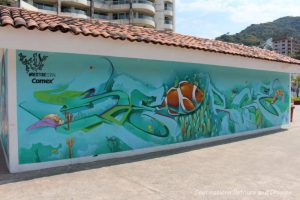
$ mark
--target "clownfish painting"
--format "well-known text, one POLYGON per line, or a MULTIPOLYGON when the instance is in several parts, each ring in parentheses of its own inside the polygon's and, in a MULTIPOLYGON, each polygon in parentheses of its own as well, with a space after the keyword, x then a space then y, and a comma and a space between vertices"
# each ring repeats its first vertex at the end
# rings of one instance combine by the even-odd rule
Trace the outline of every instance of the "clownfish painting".
POLYGON ((184 81, 180 82, 178 87, 173 87, 169 89, 162 103, 158 108, 159 110, 164 108, 167 109, 168 113, 171 115, 188 114, 192 112, 197 109, 200 105, 204 98, 204 92, 197 86, 187 81, 184 81))

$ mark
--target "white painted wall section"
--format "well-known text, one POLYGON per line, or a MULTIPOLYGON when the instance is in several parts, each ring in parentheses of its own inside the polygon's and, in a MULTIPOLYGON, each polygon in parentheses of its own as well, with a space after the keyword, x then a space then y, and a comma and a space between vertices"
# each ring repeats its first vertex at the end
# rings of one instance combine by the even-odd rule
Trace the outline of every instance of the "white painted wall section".
POLYGON ((186 62, 190 63, 205 64, 243 68, 292 73, 300 73, 300 66, 295 64, 291 64, 264 60, 245 57, 234 55, 210 52, 177 47, 151 44, 151 43, 125 41, 109 39, 105 38, 79 35, 75 35, 71 33, 66 33, 46 31, 42 32, 38 30, 28 30, 24 28, 17 29, 10 27, 0 29, 0 43, 2 47, 14 49, 31 50, 55 52, 72 53, 98 55, 123 57, 132 58, 137 58, 157 60, 168 61, 186 62))

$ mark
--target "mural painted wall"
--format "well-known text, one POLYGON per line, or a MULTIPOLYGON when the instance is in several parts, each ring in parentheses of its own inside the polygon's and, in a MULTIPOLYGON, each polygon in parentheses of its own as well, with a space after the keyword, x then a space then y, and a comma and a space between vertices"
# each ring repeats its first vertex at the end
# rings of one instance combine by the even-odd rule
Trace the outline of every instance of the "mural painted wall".
POLYGON ((206 65, 148 60, 73 54, 25 51, 17 50, 17 92, 18 112, 19 160, 20 164, 90 156, 157 146, 207 138, 287 124, 289 119, 289 75, 285 73, 270 72, 206 65))
POLYGON ((0 137, 2 144, 4 148, 4 151, 8 159, 8 142, 9 138, 8 131, 8 121, 7 94, 7 50, 3 50, 3 56, 2 54, 0 64, 1 68, 0 77, 0 128, 1 132, 0 133, 0 137))

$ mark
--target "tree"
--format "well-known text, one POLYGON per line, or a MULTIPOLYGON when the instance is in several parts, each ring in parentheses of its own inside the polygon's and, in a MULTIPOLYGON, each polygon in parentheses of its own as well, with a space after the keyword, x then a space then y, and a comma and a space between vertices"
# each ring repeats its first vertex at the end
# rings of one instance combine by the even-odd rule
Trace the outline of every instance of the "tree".
POLYGON ((0 2, 0 4, 5 5, 9 4, 8 3, 8 0, 2 0, 4 1, 0 2))
POLYGON ((18 0, 0 0, 0 5, 14 6, 16 5, 17 1, 18 0))
POLYGON ((300 75, 297 75, 293 80, 293 85, 295 85, 295 88, 296 96, 299 97, 300 87, 300 75))
POLYGON ((294 58, 300 60, 300 50, 295 53, 293 53, 295 54, 291 56, 294 58))

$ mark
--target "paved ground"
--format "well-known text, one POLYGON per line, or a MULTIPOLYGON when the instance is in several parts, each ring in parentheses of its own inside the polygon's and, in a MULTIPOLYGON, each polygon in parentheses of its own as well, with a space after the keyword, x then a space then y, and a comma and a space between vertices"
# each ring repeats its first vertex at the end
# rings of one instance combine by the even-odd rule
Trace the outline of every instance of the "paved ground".
POLYGON ((5 169, 0 167, 0 199, 18 200, 25 199, 109 199, 132 200, 139 199, 218 199, 286 199, 300 199, 300 106, 296 112, 296 118, 292 128, 288 131, 268 134, 258 137, 236 141, 228 141, 224 144, 217 144, 209 145, 205 148, 196 147, 124 159, 93 163, 68 167, 64 167, 14 175, 8 174, 5 169))

